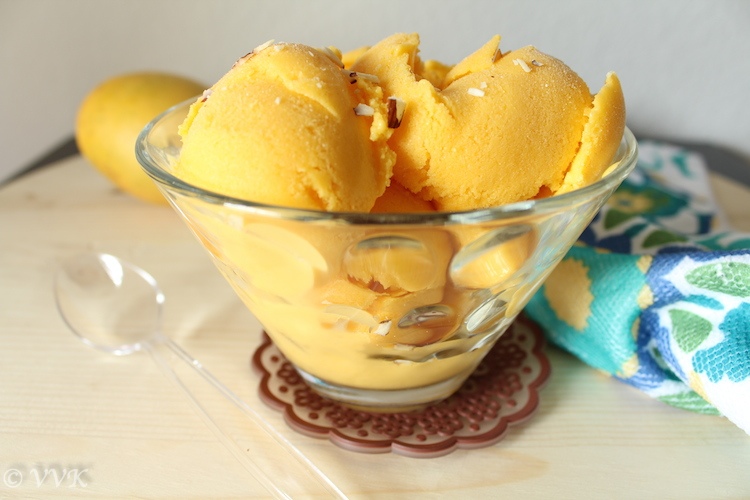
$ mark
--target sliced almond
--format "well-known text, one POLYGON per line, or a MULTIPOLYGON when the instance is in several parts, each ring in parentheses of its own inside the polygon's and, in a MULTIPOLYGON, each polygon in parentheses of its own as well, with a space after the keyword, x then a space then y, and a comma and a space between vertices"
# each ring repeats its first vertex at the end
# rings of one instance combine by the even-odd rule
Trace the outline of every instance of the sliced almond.
POLYGON ((371 106, 365 104, 359 103, 354 109, 354 113, 359 116, 373 116, 375 111, 371 106))
POLYGON ((387 110, 387 119, 388 127, 394 129, 399 127, 403 118, 406 104, 403 100, 394 96, 388 97, 387 110))

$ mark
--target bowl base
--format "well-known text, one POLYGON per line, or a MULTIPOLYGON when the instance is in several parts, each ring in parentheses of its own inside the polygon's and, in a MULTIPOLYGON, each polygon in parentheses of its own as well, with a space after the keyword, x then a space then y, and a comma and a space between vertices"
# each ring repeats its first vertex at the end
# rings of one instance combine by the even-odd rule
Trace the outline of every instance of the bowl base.
POLYGON ((318 394, 353 409, 370 412, 389 413, 416 411, 437 403, 449 397, 459 389, 463 383, 473 371, 473 367, 465 372, 435 384, 408 389, 390 390, 372 390, 343 386, 332 384, 296 367, 296 371, 308 386, 318 394))

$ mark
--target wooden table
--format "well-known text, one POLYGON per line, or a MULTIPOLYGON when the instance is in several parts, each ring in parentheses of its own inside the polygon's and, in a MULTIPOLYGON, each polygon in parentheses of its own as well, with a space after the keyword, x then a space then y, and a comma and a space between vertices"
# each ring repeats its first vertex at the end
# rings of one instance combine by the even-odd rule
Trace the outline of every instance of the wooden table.
MULTIPOLYGON (((117 357, 86 348, 70 333, 57 312, 52 293, 53 276, 61 259, 85 250, 107 251, 132 261, 153 272, 167 296, 163 329, 282 432, 323 470, 349 497, 360 498, 522 498, 750 498, 750 437, 723 418, 695 414, 669 407, 605 376, 560 350, 548 348, 553 374, 541 394, 541 406, 531 420, 511 430, 501 442, 485 449, 455 452, 436 459, 415 459, 391 454, 367 455, 344 450, 328 442, 301 435, 287 428, 279 415, 262 404, 256 396, 257 378, 248 366, 249 357, 259 343, 260 325, 242 305, 171 208, 146 205, 118 192, 77 156, 23 177, 0 190, 0 496, 36 497, 243 498, 266 495, 195 413, 185 398, 146 355, 117 357)), ((714 188, 735 227, 750 231, 750 190, 715 175, 714 188)), ((264 445, 253 436, 238 435, 246 448, 263 452, 264 445)))

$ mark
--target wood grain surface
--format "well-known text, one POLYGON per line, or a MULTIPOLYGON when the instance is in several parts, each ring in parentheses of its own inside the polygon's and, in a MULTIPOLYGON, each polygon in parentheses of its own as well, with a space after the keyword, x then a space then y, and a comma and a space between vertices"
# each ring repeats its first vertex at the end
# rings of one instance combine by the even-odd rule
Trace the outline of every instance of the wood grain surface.
MULTIPOLYGON (((350 498, 750 498, 750 437, 722 417, 699 415, 671 408, 605 376, 555 347, 547 350, 553 368, 549 382, 542 391, 540 408, 530 421, 512 429, 500 443, 484 449, 458 451, 437 459, 416 459, 388 454, 368 455, 343 450, 326 441, 303 436, 287 428, 281 417, 258 401, 256 376, 249 368, 249 358, 260 340, 260 325, 242 305, 171 208, 147 205, 121 194, 77 156, 18 179, 0 189, 0 455, 0 497, 67 498, 244 498, 268 496, 194 412, 184 397, 145 354, 117 357, 87 348, 70 333, 57 312, 52 292, 53 277, 61 259, 86 250, 106 251, 132 261, 153 273, 167 295, 163 330, 257 410, 327 474, 350 498)), ((734 227, 750 232, 750 190, 715 175, 712 184, 734 227)), ((271 447, 206 387, 204 395, 247 452, 262 458, 271 447)), ((311 497, 304 484, 296 484, 281 458, 280 473, 297 499, 311 497)))

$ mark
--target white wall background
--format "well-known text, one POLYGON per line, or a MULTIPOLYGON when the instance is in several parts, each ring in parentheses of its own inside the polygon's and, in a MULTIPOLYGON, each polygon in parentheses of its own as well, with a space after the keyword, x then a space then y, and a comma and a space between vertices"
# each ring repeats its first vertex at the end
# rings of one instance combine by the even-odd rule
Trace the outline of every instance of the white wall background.
POLYGON ((301 42, 316 46, 335 45, 345 50, 372 43, 396 31, 416 31, 422 35, 422 56, 453 64, 499 32, 504 50, 531 44, 569 63, 596 91, 608 70, 616 70, 623 83, 628 105, 628 123, 637 133, 713 142, 731 148, 750 158, 750 0, 547 0, 543 1, 461 0, 455 1, 335 0, 0 0, 0 180, 72 135, 76 110, 85 94, 104 79, 127 71, 160 70, 184 74, 210 84, 223 74, 236 59, 267 39, 301 42))

